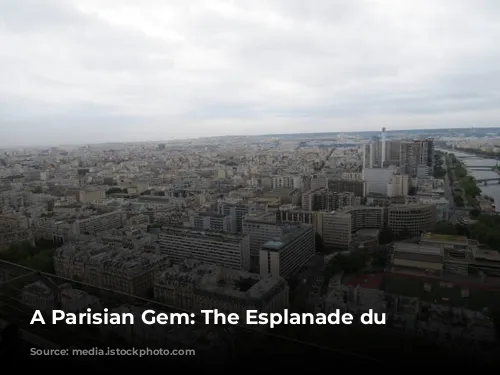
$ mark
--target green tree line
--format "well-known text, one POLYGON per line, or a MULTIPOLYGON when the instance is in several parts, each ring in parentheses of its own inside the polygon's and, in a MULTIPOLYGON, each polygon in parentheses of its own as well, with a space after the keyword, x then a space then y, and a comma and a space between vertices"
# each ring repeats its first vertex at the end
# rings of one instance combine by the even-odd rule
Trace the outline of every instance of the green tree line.
POLYGON ((448 175, 450 183, 458 182, 460 186, 460 189, 455 189, 453 192, 455 204, 459 207, 464 207, 466 203, 470 206, 474 207, 478 206, 477 198, 481 193, 481 189, 477 186, 474 178, 469 175, 463 163, 459 160, 458 160, 454 154, 450 154, 449 157, 450 163, 448 171, 448 175))
POLYGON ((468 237, 468 238, 477 240, 481 244, 485 245, 494 250, 500 251, 500 216, 494 215, 480 215, 476 218, 476 222, 468 226, 455 225, 450 222, 442 222, 437 224, 433 230, 434 233, 452 235, 463 235, 468 237))
POLYGON ((39 246, 34 246, 28 242, 22 242, 11 245, 6 251, 0 253, 0 259, 25 266, 43 272, 53 273, 54 269, 53 263, 54 247, 50 247, 51 244, 43 243, 39 246))
POLYGON ((444 178, 447 172, 446 167, 444 164, 443 153, 439 152, 437 152, 434 156, 435 161, 433 173, 433 177, 439 179, 440 179, 444 178))
POLYGON ((495 158, 500 158, 500 152, 490 151, 472 148, 455 148, 455 150, 456 150, 477 155, 477 156, 481 156, 495 158))
POLYGON ((114 194, 118 194, 122 193, 127 194, 128 192, 126 188, 113 187, 109 189, 108 189, 105 194, 108 195, 114 194))

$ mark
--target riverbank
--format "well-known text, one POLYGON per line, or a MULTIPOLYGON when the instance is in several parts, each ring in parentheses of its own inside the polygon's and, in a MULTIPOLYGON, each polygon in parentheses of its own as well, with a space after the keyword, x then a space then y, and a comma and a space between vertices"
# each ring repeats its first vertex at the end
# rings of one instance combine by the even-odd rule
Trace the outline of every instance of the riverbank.
POLYGON ((457 158, 454 154, 448 154, 447 157, 448 180, 450 181, 455 205, 460 208, 473 209, 480 209, 480 205, 478 198, 481 193, 481 189, 477 186, 475 178, 471 175, 469 173, 464 163, 457 158))
POLYGON ((465 148, 457 147, 453 148, 449 147, 450 148, 446 147, 445 148, 450 150, 451 151, 457 151, 474 155, 480 157, 488 158, 493 159, 500 160, 500 152, 486 151, 480 149, 470 148, 465 148))
MULTIPOLYGON (((439 147, 436 151, 440 152, 447 156, 453 154, 464 164, 468 167, 469 173, 476 179, 490 179, 498 176, 497 172, 492 169, 500 164, 498 160, 484 158, 473 155, 469 153, 465 153, 460 151, 447 148, 443 148, 439 147), (487 165, 491 167, 490 171, 485 168, 487 165)), ((482 194, 494 199, 494 205, 496 212, 500 212, 500 184, 491 183, 491 184, 478 186, 480 189, 482 194)), ((450 197, 450 202, 454 199, 450 197)), ((448 169, 448 165, 446 165, 446 169, 448 169)), ((490 202, 490 208, 492 203, 490 202)), ((451 184, 449 184, 450 188, 451 184)))

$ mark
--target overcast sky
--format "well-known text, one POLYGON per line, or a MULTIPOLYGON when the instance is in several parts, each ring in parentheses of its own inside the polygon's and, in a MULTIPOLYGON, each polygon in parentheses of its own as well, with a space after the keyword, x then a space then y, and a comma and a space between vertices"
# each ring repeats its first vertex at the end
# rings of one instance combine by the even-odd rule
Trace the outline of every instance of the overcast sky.
POLYGON ((385 126, 390 129, 478 126, 500 126, 500 0, 233 0, 0 0, 0 144, 45 144, 143 140, 158 140, 216 135, 372 130, 385 126))

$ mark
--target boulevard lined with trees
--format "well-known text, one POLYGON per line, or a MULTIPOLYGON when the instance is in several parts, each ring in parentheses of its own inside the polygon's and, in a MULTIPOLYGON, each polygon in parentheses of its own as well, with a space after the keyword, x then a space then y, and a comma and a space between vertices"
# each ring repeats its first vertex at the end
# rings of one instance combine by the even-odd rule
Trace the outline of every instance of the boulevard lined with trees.
POLYGON ((474 178, 469 175, 464 165, 454 154, 450 154, 447 158, 448 177, 450 184, 453 188, 454 203, 459 207, 466 207, 477 208, 479 205, 477 198, 481 193, 481 189, 477 186, 474 178), (453 187, 456 183, 457 187, 453 187))

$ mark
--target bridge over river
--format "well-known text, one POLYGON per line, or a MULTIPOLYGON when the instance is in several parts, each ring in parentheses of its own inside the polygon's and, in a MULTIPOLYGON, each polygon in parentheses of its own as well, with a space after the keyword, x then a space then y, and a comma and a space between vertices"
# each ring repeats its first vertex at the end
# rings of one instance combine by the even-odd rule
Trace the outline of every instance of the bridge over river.
POLYGON ((488 183, 497 181, 497 184, 500 184, 500 174, 498 177, 494 178, 489 178, 475 179, 476 183, 479 184, 481 183, 485 185, 488 185, 488 183))

